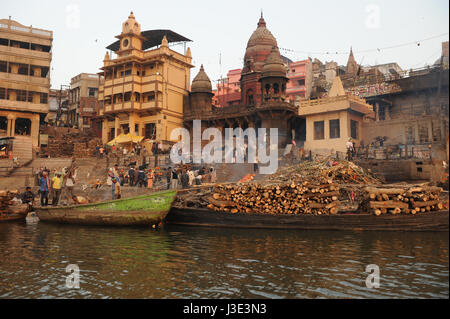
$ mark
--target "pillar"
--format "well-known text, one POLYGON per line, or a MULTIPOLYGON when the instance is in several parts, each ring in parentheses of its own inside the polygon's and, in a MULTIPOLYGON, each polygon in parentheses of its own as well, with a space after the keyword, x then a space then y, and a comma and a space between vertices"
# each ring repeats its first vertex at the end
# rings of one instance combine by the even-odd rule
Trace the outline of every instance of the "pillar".
POLYGON ((135 130, 135 122, 134 113, 130 113, 129 116, 129 131, 131 135, 136 135, 135 130))
POLYGON ((108 126, 108 122, 107 118, 105 118, 103 119, 102 130, 102 140, 103 144, 105 144, 110 141, 108 141, 108 132, 109 128, 108 126))
POLYGON ((375 104, 375 112, 376 120, 378 123, 379 119, 379 104, 377 101, 375 104))
POLYGON ((389 120, 391 119, 390 114, 390 109, 389 105, 386 105, 385 108, 385 120, 389 120))
POLYGON ((40 119, 39 114, 34 114, 31 120, 31 126, 30 133, 32 140, 32 146, 34 147, 38 147, 39 145, 39 127, 40 119))
POLYGON ((115 127, 114 133, 115 131, 115 136, 113 137, 117 137, 118 135, 118 131, 120 126, 119 123, 119 117, 117 116, 115 116, 115 121, 114 126, 115 124, 114 129, 115 127))
POLYGON ((428 124, 428 142, 431 143, 433 142, 433 124, 431 118, 428 124))

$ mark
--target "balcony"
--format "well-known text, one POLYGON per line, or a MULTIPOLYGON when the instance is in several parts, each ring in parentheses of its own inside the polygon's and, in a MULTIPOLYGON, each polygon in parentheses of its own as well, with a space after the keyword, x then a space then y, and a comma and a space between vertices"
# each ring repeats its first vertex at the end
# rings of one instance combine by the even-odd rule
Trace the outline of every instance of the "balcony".
POLYGON ((11 73, 0 72, 0 80, 4 80, 11 81, 19 82, 41 86, 48 88, 50 86, 50 82, 48 78, 38 77, 19 74, 11 73))
POLYGON ((132 105, 131 101, 127 101, 129 102, 125 102, 123 105, 123 110, 130 110, 132 109, 132 105))
POLYGON ((50 67, 50 62, 52 57, 52 53, 32 50, 20 48, 4 46, 5 45, 0 45, 0 55, 2 54, 11 55, 15 55, 20 56, 24 58, 26 58, 22 60, 16 61, 14 62, 20 62, 24 63, 28 60, 24 60, 27 59, 36 59, 45 60, 46 62, 35 63, 39 61, 33 61, 34 63, 32 64, 36 64, 42 66, 50 67))
POLYGON ((0 107, 3 109, 8 109, 14 111, 36 112, 39 113, 48 113, 49 111, 49 105, 47 104, 33 103, 20 101, 16 101, 6 100, 0 99, 0 107))

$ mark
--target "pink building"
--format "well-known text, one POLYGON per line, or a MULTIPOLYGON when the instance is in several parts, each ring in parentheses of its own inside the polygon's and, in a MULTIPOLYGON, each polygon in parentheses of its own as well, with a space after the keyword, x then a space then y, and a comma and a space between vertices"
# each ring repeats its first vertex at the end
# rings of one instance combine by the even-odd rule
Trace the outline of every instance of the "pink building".
POLYGON ((312 83, 312 62, 309 58, 305 60, 289 63, 288 68, 288 72, 287 76, 289 80, 286 91, 288 97, 291 102, 295 102, 296 99, 309 99, 311 93, 312 83))
POLYGON ((241 69, 230 70, 227 74, 227 77, 219 81, 217 85, 217 89, 213 91, 214 96, 213 99, 213 104, 217 107, 229 106, 239 104, 241 97, 240 79, 241 77, 241 69))
MULTIPOLYGON (((288 64, 288 72, 287 76, 289 80, 286 91, 289 100, 294 103, 296 98, 301 100, 305 99, 309 99, 311 93, 313 72, 312 71, 312 62, 309 58, 302 61, 292 62, 288 64)), ((213 91, 214 96, 213 101, 214 106, 219 107, 238 105, 241 101, 241 92, 240 81, 242 69, 235 69, 229 71, 226 78, 221 80, 217 85, 217 89, 213 91)))

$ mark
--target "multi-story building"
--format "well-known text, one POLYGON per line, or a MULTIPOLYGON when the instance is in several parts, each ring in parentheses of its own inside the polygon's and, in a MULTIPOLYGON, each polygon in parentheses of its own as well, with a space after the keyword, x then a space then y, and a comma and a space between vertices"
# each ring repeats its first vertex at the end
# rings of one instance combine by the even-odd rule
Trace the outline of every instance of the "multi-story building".
POLYGON ((115 38, 120 39, 106 48, 115 52, 117 58, 112 58, 108 52, 105 54, 103 70, 99 73, 104 79, 104 83, 99 86, 99 116, 102 120, 102 138, 105 143, 122 133, 130 133, 154 140, 163 141, 169 141, 172 130, 183 126, 183 102, 187 97, 189 92, 190 70, 193 66, 190 48, 183 54, 169 48, 169 42, 186 42, 190 40, 170 30, 153 30, 141 32, 141 26, 135 19, 132 12, 127 20, 122 24, 122 33, 115 38))
POLYGON ((48 96, 50 87, 50 67, 52 56, 51 52, 53 36, 53 32, 25 26, 11 19, 0 19, 0 136, 23 136, 23 140, 32 147, 39 147, 39 126, 46 116, 49 110, 48 96))
POLYGON ((217 88, 213 92, 214 95, 213 100, 213 104, 217 107, 236 105, 240 103, 241 96, 240 81, 241 73, 241 69, 236 69, 228 71, 226 79, 220 79, 217 84, 217 88))
POLYGON ((91 129, 92 119, 97 113, 98 85, 99 87, 99 75, 86 73, 81 73, 71 79, 69 97, 68 120, 68 124, 82 129, 91 129))
POLYGON ((49 94, 49 112, 46 118, 47 122, 56 124, 67 123, 67 116, 69 100, 69 89, 50 89, 49 94))
POLYGON ((308 99, 310 96, 312 88, 312 62, 309 58, 305 60, 289 63, 288 74, 289 81, 287 85, 286 93, 290 101, 294 103, 302 99, 308 99))

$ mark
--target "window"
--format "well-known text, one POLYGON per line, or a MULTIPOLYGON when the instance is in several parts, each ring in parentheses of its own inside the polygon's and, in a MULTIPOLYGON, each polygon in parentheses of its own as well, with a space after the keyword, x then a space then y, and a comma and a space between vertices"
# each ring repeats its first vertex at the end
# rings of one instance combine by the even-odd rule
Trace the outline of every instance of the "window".
POLYGON ((150 124, 145 124, 144 133, 145 138, 151 139, 155 139, 156 137, 156 125, 153 123, 148 123, 150 124))
POLYGON ((7 62, 5 61, 0 61, 0 72, 7 72, 7 62))
POLYGON ((330 139, 336 138, 340 138, 340 120, 338 119, 334 119, 336 120, 331 120, 329 121, 330 133, 330 139))
POLYGON ((299 86, 305 86, 305 79, 301 79, 297 81, 299 86))
POLYGON ((324 121, 316 121, 318 122, 314 122, 314 140, 323 140, 324 138, 324 121))
POLYGON ((358 139, 358 122, 353 120, 350 121, 351 127, 351 137, 355 139, 358 139))
POLYGON ((0 99, 6 99, 6 89, 4 88, 0 88, 0 99))
POLYGON ((33 102, 33 98, 34 92, 29 91, 28 94, 28 102, 32 103, 33 102))
POLYGON ((88 88, 89 90, 89 97, 96 97, 96 94, 98 89, 96 88, 88 88))
POLYGON ((87 117, 83 117, 83 125, 89 125, 89 118, 87 117))
POLYGON ((16 91, 17 93, 17 101, 24 101, 24 103, 27 99, 26 98, 27 92, 24 90, 18 90, 16 91))
POLYGON ((43 104, 47 104, 48 102, 48 95, 45 93, 40 93, 40 103, 43 104))

